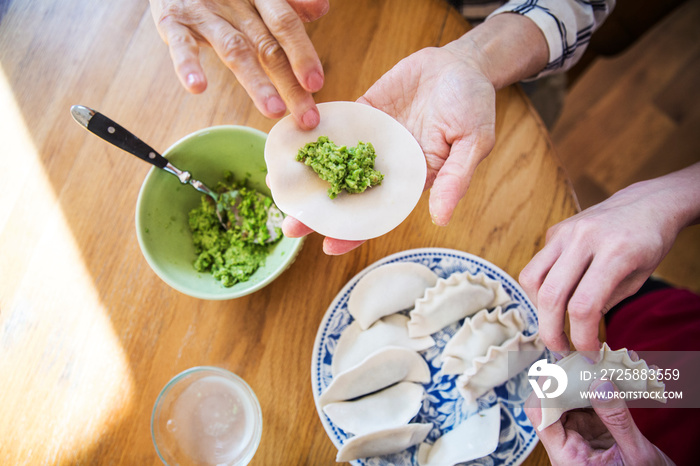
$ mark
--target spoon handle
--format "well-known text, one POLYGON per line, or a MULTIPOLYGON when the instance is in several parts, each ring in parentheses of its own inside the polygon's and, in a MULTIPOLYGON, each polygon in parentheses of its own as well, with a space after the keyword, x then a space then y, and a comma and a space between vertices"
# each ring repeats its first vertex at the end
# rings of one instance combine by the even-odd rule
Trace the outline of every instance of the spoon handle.
POLYGON ((163 169, 168 165, 168 161, 161 155, 147 144, 142 141, 132 133, 101 113, 87 107, 79 105, 75 105, 71 107, 71 113, 73 117, 77 122, 96 135, 106 141, 118 147, 159 168, 163 169))

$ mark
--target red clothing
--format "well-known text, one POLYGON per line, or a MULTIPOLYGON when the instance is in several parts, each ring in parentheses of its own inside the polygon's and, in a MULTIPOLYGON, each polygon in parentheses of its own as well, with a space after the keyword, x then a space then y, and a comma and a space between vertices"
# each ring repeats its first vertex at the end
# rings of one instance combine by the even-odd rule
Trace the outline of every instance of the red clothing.
MULTIPOLYGON (((689 291, 672 288, 664 288, 643 294, 618 307, 608 320, 606 328, 607 342, 612 349, 626 348, 637 351, 700 351, 700 296, 689 291)), ((699 410, 690 408, 632 408, 630 410, 637 425, 646 437, 679 465, 693 465, 697 464, 700 435, 699 410)), ((694 376, 700 369, 696 363, 697 358, 694 354, 685 361, 674 362, 674 367, 679 367, 681 375, 694 376)), ((694 393, 687 394, 683 396, 698 396, 694 393)))

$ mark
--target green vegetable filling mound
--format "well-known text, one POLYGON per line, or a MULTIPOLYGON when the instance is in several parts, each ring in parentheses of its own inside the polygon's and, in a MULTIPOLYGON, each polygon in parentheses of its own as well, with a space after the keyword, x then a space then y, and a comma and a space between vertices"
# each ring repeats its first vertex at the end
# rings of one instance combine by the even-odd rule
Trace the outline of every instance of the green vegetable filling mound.
POLYGON ((325 136, 320 136, 316 142, 307 143, 297 154, 296 160, 302 162, 309 166, 324 180, 332 184, 327 193, 332 200, 343 190, 349 193, 362 193, 368 188, 376 185, 380 185, 384 177, 382 173, 374 169, 376 154, 374 148, 371 143, 358 142, 356 147, 337 146, 325 136))
POLYGON ((228 225, 228 230, 222 227, 217 216, 217 206, 209 196, 202 196, 201 205, 189 212, 189 224, 197 256, 193 267, 200 272, 209 272, 226 287, 231 287, 237 283, 247 281, 258 268, 263 265, 272 245, 282 238, 281 231, 277 231, 277 240, 271 243, 265 243, 271 237, 267 227, 268 210, 272 203, 271 199, 248 187, 246 181, 237 183, 230 172, 226 172, 223 181, 216 186, 215 191, 221 194, 219 204, 223 221, 228 225), (234 206, 238 214, 234 215, 230 210, 229 206, 234 206))

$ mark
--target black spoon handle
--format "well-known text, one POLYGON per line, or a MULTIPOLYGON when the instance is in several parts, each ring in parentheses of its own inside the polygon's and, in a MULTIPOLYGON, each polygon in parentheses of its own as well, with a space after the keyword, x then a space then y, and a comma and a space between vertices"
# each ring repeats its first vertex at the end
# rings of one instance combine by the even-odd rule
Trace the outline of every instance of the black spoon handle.
POLYGON ((94 110, 84 106, 78 105, 71 106, 71 113, 73 117, 77 122, 96 135, 106 141, 116 146, 161 169, 165 168, 168 162, 165 158, 147 144, 130 132, 109 118, 94 110))

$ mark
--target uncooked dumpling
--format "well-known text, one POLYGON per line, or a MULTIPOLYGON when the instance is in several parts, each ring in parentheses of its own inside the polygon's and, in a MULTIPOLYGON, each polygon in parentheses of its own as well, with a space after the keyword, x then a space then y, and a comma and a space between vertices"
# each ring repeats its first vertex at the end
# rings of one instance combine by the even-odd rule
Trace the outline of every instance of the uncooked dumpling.
POLYGON ((417 337, 429 335, 436 332, 449 325, 474 314, 483 309, 487 309, 506 304, 510 299, 500 282, 489 278, 484 274, 471 275, 467 272, 453 274, 445 279, 439 279, 434 287, 427 289, 424 296, 416 301, 414 309, 410 312, 409 333, 410 337, 417 337))
POLYGON ((332 363, 332 375, 336 375, 359 363, 370 354, 385 346, 394 346, 405 347, 417 351, 422 351, 435 345, 433 337, 409 338, 407 329, 408 317, 401 314, 393 314, 380 319, 366 330, 361 329, 358 321, 354 321, 345 329, 338 340, 332 363))
POLYGON ((500 385, 530 366, 541 357, 545 348, 538 333, 531 335, 518 334, 499 346, 491 346, 485 355, 474 359, 472 363, 463 374, 458 377, 456 384, 459 392, 468 404, 474 404, 478 398, 491 389, 500 385))
MULTIPOLYGON (((588 363, 584 358, 582 353, 574 353, 564 358, 557 363, 568 374, 566 390, 560 395, 555 398, 541 398, 542 415, 541 422, 538 427, 540 431, 556 422, 564 412, 574 409, 591 407, 590 399, 579 395, 590 390, 591 380, 585 380, 581 375, 584 371, 601 376, 606 372, 610 374, 615 370, 622 374, 633 374, 636 369, 636 374, 648 374, 652 371, 644 360, 632 361, 627 350, 623 349, 612 351, 606 342, 602 344, 599 361, 593 364, 588 363)), ((667 402, 662 396, 665 391, 665 384, 649 377, 641 377, 637 379, 622 377, 613 381, 621 392, 656 393, 656 395, 649 397, 663 403, 667 402)))
POLYGON ((364 330, 368 329, 370 325, 382 317, 404 310, 413 308, 415 300, 423 296, 427 288, 434 287, 439 277, 426 266, 413 262, 399 262, 381 266, 370 271, 359 280, 350 295, 348 302, 348 311, 359 323, 360 327, 364 330))
POLYGON ((433 445, 422 443, 418 451, 418 465, 423 466, 451 466, 483 457, 492 453, 498 447, 500 434, 500 405, 496 404, 490 408, 472 415, 453 429, 437 439, 433 445))
POLYGON ((402 382, 358 399, 333 403, 324 406, 323 410, 333 423, 345 431, 353 434, 360 435, 375 431, 396 427, 407 424, 418 412, 422 404, 424 389, 422 385, 411 382, 402 382))
POLYGON ((270 130, 265 147, 265 159, 268 170, 268 180, 273 200, 280 209, 322 235, 345 240, 365 240, 385 234, 400 224, 411 212, 420 198, 425 184, 427 170, 425 157, 419 144, 408 130, 389 115, 371 106, 353 102, 328 102, 317 104, 320 115, 320 124, 312 130, 300 130, 291 114, 281 120, 270 130), (334 199, 330 199, 327 192, 329 187, 311 168, 296 160, 297 152, 308 143, 316 141, 319 136, 326 136, 339 146, 355 147, 360 142, 371 143, 376 150, 375 168, 384 175, 382 183, 358 194, 341 193, 334 199))
POLYGON ((463 325, 445 346, 441 355, 442 363, 442 372, 449 375, 462 374, 467 368, 471 366, 476 358, 486 355, 490 346, 499 346, 522 332, 526 327, 516 307, 504 312, 500 306, 493 311, 482 310, 470 318, 466 318, 463 325))
POLYGON ((409 381, 423 383, 428 383, 430 379, 430 369, 425 360, 415 351, 398 347, 386 347, 373 353, 357 365, 335 376, 329 385, 319 398, 321 407, 333 402, 349 400, 380 390, 401 381, 409 381))
POLYGON ((428 423, 424 424, 411 424, 352 437, 340 448, 336 457, 336 462, 341 462, 350 461, 361 458, 387 455, 400 452, 412 446, 420 443, 425 439, 432 428, 432 424, 428 423))

